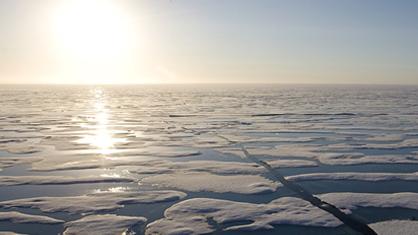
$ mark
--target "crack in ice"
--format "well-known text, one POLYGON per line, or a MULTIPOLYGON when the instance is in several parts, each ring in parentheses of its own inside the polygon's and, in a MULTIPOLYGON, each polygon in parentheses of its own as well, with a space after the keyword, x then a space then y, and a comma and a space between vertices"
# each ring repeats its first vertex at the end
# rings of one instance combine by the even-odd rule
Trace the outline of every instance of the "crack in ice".
POLYGON ((272 174, 276 180, 283 184, 283 186, 298 194, 302 199, 309 202, 316 207, 325 211, 333 215, 346 225, 354 230, 359 232, 365 235, 377 235, 377 233, 366 224, 353 217, 352 215, 349 215, 343 212, 335 206, 314 196, 313 194, 309 192, 299 185, 293 182, 289 181, 282 175, 274 169, 267 163, 250 154, 243 145, 239 144, 244 154, 247 159, 264 167, 268 172, 272 174))
POLYGON ((275 180, 279 182, 285 187, 296 193, 298 195, 304 200, 309 202, 314 206, 327 212, 333 215, 337 218, 343 223, 354 230, 359 232, 365 235, 377 235, 377 233, 365 223, 361 222, 353 216, 345 213, 335 206, 314 196, 314 195, 299 185, 293 182, 289 181, 282 175, 276 170, 267 163, 250 154, 242 143, 230 140, 228 138, 221 135, 217 135, 220 137, 228 141, 228 142, 238 144, 243 152, 246 159, 247 159, 263 167, 273 176, 275 180))

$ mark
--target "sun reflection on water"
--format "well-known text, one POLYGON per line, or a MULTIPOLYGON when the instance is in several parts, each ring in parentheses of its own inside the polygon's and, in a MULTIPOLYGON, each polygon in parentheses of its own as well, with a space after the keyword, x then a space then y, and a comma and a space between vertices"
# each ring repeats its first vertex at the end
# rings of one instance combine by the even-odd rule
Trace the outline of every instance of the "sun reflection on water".
POLYGON ((106 102, 103 91, 100 89, 93 90, 94 96, 93 104, 94 110, 94 115, 92 118, 92 124, 85 126, 91 130, 88 134, 84 136, 76 142, 83 144, 88 144, 96 148, 99 154, 108 155, 117 151, 114 144, 127 141, 123 138, 115 138, 112 131, 109 127, 109 121, 110 119, 109 110, 106 106, 106 102))
POLYGON ((96 193, 117 193, 126 192, 130 190, 130 188, 128 187, 110 187, 112 188, 108 188, 105 190, 101 189, 97 189, 92 192, 96 193))

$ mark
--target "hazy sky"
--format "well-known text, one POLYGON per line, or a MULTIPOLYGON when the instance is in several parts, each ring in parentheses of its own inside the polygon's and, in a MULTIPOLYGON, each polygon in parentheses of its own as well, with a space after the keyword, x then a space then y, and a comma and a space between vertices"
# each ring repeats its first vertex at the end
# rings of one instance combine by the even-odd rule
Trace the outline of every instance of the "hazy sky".
POLYGON ((108 0, 0 0, 0 83, 201 83, 213 82, 218 83, 252 82, 259 83, 389 83, 418 84, 418 0, 290 0, 150 0, 146 1, 108 0))

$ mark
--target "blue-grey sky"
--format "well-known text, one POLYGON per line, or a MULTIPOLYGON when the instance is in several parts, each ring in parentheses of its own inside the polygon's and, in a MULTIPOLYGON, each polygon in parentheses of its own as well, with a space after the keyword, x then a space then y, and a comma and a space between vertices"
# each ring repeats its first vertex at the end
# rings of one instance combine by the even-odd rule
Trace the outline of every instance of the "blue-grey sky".
POLYGON ((151 0, 145 1, 113 0, 1 0, 0 8, 0 83, 218 83, 375 83, 418 84, 418 0, 301 0, 151 0))

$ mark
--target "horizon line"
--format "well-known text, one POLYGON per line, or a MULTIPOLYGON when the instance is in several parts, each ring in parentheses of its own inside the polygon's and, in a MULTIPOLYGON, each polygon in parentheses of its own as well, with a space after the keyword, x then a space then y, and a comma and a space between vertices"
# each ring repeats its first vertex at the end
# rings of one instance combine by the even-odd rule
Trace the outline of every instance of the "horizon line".
POLYGON ((277 83, 271 82, 239 82, 225 83, 209 82, 183 82, 179 83, 0 83, 0 86, 4 86, 13 85, 17 86, 21 85, 23 86, 27 85, 40 86, 44 85, 57 86, 120 86, 133 85, 144 86, 167 85, 311 85, 315 86, 316 85, 320 86, 320 85, 349 86, 410 86, 418 86, 418 83, 283 83, 275 82, 277 83))

